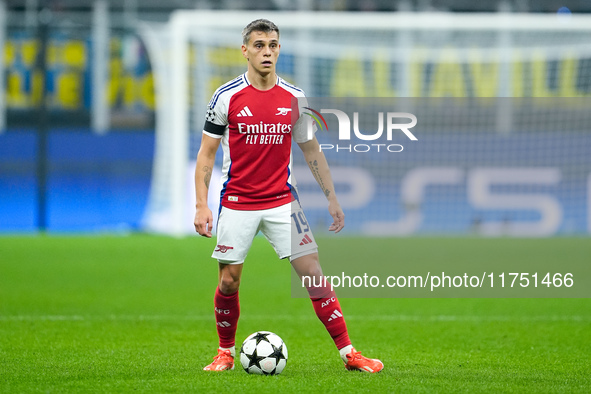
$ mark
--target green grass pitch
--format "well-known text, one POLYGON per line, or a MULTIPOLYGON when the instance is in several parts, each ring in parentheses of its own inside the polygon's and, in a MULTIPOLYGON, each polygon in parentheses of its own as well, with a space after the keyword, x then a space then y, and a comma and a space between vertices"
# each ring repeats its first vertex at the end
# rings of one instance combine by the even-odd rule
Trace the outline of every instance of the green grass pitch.
MULTIPOLYGON (((193 237, 182 239, 143 235, 121 236, 0 236, 0 392, 12 392, 302 392, 589 392, 591 385, 591 299, 340 299, 354 345, 368 356, 381 358, 386 366, 381 374, 373 375, 345 371, 333 343, 314 313, 309 300, 290 298, 290 266, 278 260, 264 239, 257 238, 245 266, 240 296, 242 309, 237 335, 238 345, 251 332, 268 329, 280 335, 288 345, 289 359, 284 373, 278 376, 250 376, 241 369, 222 373, 205 373, 201 368, 212 360, 217 344, 212 301, 217 279, 217 265, 208 257, 215 241, 193 237)), ((586 238, 529 240, 458 238, 423 238, 376 240, 350 238, 345 241, 370 249, 373 241, 405 253, 421 259, 450 255, 490 260, 511 242, 516 261, 533 253, 558 259, 580 259, 581 265, 591 262, 591 242, 586 238)), ((327 254, 339 247, 335 237, 320 238, 321 253, 327 254)))

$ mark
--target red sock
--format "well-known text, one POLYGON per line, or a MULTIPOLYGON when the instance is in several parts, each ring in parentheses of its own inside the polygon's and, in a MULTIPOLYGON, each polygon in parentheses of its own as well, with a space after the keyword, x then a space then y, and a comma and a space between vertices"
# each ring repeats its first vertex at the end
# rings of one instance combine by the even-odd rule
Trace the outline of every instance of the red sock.
POLYGON ((223 348, 229 348, 235 345, 235 337, 240 311, 238 292, 228 295, 223 294, 217 287, 214 298, 214 308, 218 334, 219 338, 219 346, 223 348))
POLYGON ((335 293, 334 290, 327 289, 319 298, 313 298, 313 296, 318 296, 318 289, 310 290, 311 296, 311 300, 315 311, 319 319, 325 326, 334 341, 336 346, 339 350, 346 346, 351 345, 346 325, 340 305, 335 293))

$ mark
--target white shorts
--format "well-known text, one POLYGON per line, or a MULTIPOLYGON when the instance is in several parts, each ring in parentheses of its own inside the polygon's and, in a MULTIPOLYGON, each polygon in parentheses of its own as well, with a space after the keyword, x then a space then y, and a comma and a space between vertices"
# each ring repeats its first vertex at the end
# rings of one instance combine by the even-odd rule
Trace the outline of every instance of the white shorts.
POLYGON ((292 260, 298 257, 317 252, 317 245, 299 202, 297 200, 278 207, 264 210, 234 210, 223 206, 218 219, 217 230, 217 244, 212 256, 221 263, 230 264, 239 264, 243 263, 250 248, 253 240, 260 230, 273 247, 280 259, 288 257, 292 260))

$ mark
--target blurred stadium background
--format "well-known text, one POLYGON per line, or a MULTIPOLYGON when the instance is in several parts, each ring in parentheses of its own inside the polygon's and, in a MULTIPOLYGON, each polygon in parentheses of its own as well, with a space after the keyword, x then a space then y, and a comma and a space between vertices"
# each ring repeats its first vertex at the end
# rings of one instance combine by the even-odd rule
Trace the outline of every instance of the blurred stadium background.
MULTIPOLYGON (((557 235, 583 235, 591 233, 591 129, 588 110, 591 93, 591 24, 591 1, 527 0, 474 2, 465 0, 309 0, 305 1, 111 0, 0 0, 0 39, 3 49, 0 64, 0 233, 157 231, 176 235, 192 231, 191 160, 197 152, 205 104, 215 88, 246 69, 238 49, 240 29, 255 16, 279 15, 296 22, 280 24, 284 44, 278 70, 281 76, 305 89, 309 97, 414 97, 441 100, 448 98, 503 97, 491 111, 434 107, 433 120, 439 115, 449 123, 423 120, 429 125, 419 137, 425 149, 411 148, 402 156, 329 154, 353 234, 408 235, 412 234, 557 235), (183 27, 187 76, 169 81, 179 66, 170 60, 173 26, 179 26, 179 10, 193 10, 191 15, 221 15, 204 31, 188 22, 183 27), (510 111, 515 104, 510 97, 549 99, 522 112, 510 111), (301 11, 306 19, 316 27, 298 27, 294 11, 301 11), (513 122, 499 126, 499 117, 504 119, 508 106, 513 122), (174 111, 186 105, 187 113, 179 117, 174 111), (470 119, 457 123, 462 114, 470 114, 470 119), (175 87, 189 87, 179 95, 175 87)), ((313 187, 305 176, 299 182, 308 199, 309 219, 316 228, 326 227, 325 207, 315 203, 313 187)))
MULTIPOLYGON (((0 0, 0 311, 0 392, 56 391, 61 392, 216 392, 226 387, 239 392, 397 391, 476 392, 590 392, 591 310, 588 296, 591 214, 591 0, 514 0, 492 1, 446 0, 0 0), (343 373, 342 364, 306 299, 290 298, 289 264, 271 264, 277 258, 265 239, 255 239, 240 294, 242 313, 237 342, 261 328, 279 333, 290 348, 290 364, 279 379, 257 379, 242 372, 213 377, 200 370, 211 358, 217 337, 211 303, 218 265, 208 257, 216 240, 146 235, 153 232, 177 235, 194 233, 192 163, 198 149, 206 104, 216 87, 246 70, 239 49, 241 28, 257 17, 269 17, 281 27, 283 45, 278 70, 281 76, 305 89, 314 108, 350 96, 372 101, 360 117, 366 134, 375 133, 375 110, 410 112, 418 116, 415 143, 398 134, 391 142, 404 145, 403 153, 326 152, 348 220, 343 236, 324 238, 328 219, 324 201, 295 147, 298 184, 309 222, 316 228, 324 269, 331 263, 341 271, 397 275, 408 270, 414 275, 433 265, 447 273, 537 272, 574 273, 574 288, 562 287, 562 279, 537 288, 541 298, 529 299, 521 287, 494 288, 499 298, 428 298, 341 299, 354 342, 369 356, 381 358, 387 366, 378 378, 343 373), (553 238, 515 239, 506 236, 541 236, 553 238), (368 238, 374 236, 419 236, 411 238, 368 238)), ((357 110, 360 100, 344 100, 342 109, 357 110)), ((334 143, 335 133, 318 133, 322 143, 334 143)), ((406 297, 394 289, 387 296, 406 297)))

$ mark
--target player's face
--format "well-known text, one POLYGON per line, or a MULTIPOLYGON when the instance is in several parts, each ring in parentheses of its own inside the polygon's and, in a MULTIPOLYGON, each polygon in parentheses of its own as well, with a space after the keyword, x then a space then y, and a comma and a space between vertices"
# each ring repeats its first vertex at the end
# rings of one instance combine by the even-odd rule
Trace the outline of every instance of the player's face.
POLYGON ((254 68, 258 72, 262 74, 274 73, 277 60, 280 50, 280 46, 277 32, 273 32, 267 33, 259 31, 252 31, 249 41, 247 45, 242 45, 242 51, 243 55, 248 61, 250 66, 254 68))

